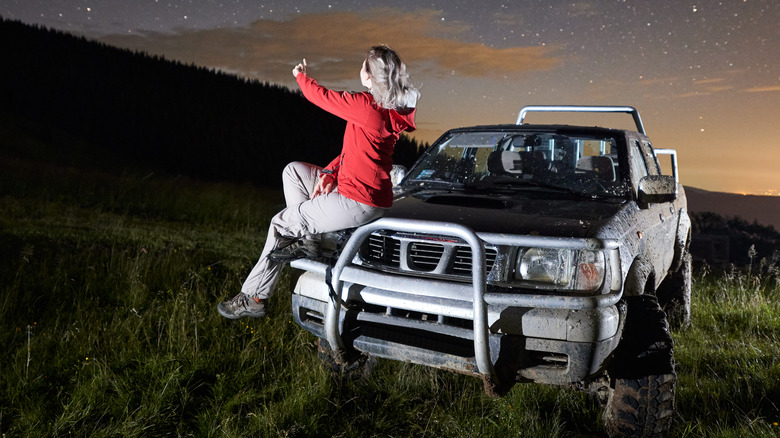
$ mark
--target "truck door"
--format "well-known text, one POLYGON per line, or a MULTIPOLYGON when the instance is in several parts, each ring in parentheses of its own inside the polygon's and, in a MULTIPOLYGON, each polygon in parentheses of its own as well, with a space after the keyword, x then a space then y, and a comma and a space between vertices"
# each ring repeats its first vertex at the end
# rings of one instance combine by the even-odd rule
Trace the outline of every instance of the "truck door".
MULTIPOLYGON (((652 261, 655 273, 665 273, 670 266, 674 255, 674 234, 676 230, 675 211, 672 203, 666 202, 640 206, 647 211, 640 212, 641 221, 638 226, 643 235, 645 256, 652 261)), ((631 155, 632 179, 636 185, 642 177, 649 175, 657 175, 661 174, 659 165, 649 141, 632 138, 630 147, 631 155)), ((656 277, 656 283, 663 279, 656 277)))

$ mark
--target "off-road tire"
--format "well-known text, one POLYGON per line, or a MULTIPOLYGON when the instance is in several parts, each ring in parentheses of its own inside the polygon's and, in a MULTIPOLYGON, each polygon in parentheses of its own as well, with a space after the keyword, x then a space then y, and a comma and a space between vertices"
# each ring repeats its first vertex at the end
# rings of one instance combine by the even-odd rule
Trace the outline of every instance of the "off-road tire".
POLYGON ((364 354, 357 354, 346 364, 340 364, 334 359, 333 352, 326 339, 319 338, 316 343, 318 352, 318 356, 326 367, 330 370, 334 378, 354 381, 366 379, 370 376, 377 363, 376 359, 372 356, 364 354))
POLYGON ((692 274, 691 257, 690 253, 686 251, 682 258, 680 266, 676 272, 670 272, 667 277, 658 288, 657 293, 659 303, 664 311, 666 312, 668 321, 671 327, 677 329, 685 329, 689 327, 691 323, 691 302, 692 274))
POLYGON ((676 383, 676 374, 674 369, 673 344, 665 314, 660 308, 656 298, 648 295, 625 298, 628 308, 626 322, 621 340, 609 368, 610 385, 607 391, 607 399, 603 419, 605 429, 610 437, 661 437, 666 436, 671 426, 674 410, 674 391, 676 383))

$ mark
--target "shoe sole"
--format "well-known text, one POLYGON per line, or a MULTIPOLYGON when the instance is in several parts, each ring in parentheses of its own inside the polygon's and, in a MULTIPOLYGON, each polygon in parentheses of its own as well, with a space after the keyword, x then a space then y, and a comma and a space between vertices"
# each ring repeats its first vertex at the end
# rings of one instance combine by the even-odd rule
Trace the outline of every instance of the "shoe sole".
POLYGON ((241 311, 236 313, 229 312, 222 307, 221 302, 218 306, 218 313, 222 316, 229 319, 238 319, 246 316, 256 318, 266 317, 267 312, 265 311, 259 313, 256 313, 248 311, 241 311))

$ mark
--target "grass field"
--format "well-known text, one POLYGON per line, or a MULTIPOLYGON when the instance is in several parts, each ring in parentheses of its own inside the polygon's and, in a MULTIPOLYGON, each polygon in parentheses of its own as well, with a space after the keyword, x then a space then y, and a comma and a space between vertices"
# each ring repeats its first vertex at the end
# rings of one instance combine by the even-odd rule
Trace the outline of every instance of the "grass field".
MULTIPOLYGON (((267 319, 228 321, 217 314, 216 303, 235 294, 261 250, 268 221, 282 202, 280 194, 247 186, 199 183, 179 178, 134 175, 116 176, 7 159, 0 161, 0 432, 4 436, 173 436, 403 437, 600 436, 599 412, 584 393, 536 385, 518 385, 505 398, 487 398, 478 379, 401 363, 380 361, 369 380, 347 381, 333 379, 317 358, 314 338, 291 322, 288 271, 271 302, 272 314, 267 319)), ((714 275, 699 271, 694 278, 693 329, 674 333, 678 378, 673 436, 780 437, 780 272, 777 265, 756 260, 748 272, 714 275)))

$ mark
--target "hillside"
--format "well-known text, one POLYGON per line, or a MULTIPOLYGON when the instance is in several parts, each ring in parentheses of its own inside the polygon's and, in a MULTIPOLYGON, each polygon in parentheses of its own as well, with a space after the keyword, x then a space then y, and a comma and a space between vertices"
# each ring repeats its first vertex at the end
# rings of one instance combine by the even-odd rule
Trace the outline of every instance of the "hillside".
POLYGON ((739 217, 748 222, 756 222, 761 225, 773 227, 776 231, 780 231, 780 197, 766 196, 744 195, 708 191, 691 187, 685 187, 688 203, 688 207, 691 212, 698 213, 711 212, 726 217, 739 217))
MULTIPOLYGON (((8 158, 36 159, 77 167, 110 168, 120 171, 129 170, 177 175, 181 174, 200 179, 240 181, 272 186, 280 184, 280 171, 289 161, 300 160, 322 165, 329 163, 340 151, 345 122, 324 112, 303 99, 299 92, 210 70, 115 48, 71 35, 0 19, 0 56, 3 66, 0 71, 0 153, 8 158)), ((395 162, 408 165, 418 156, 419 144, 403 136, 396 146, 395 162)))
POLYGON ((689 210, 693 225, 691 250, 695 260, 707 260, 709 265, 724 266, 731 264, 738 266, 748 266, 763 259, 776 263, 780 254, 780 219, 780 198, 767 196, 748 196, 708 191, 690 187, 685 187, 689 210))

